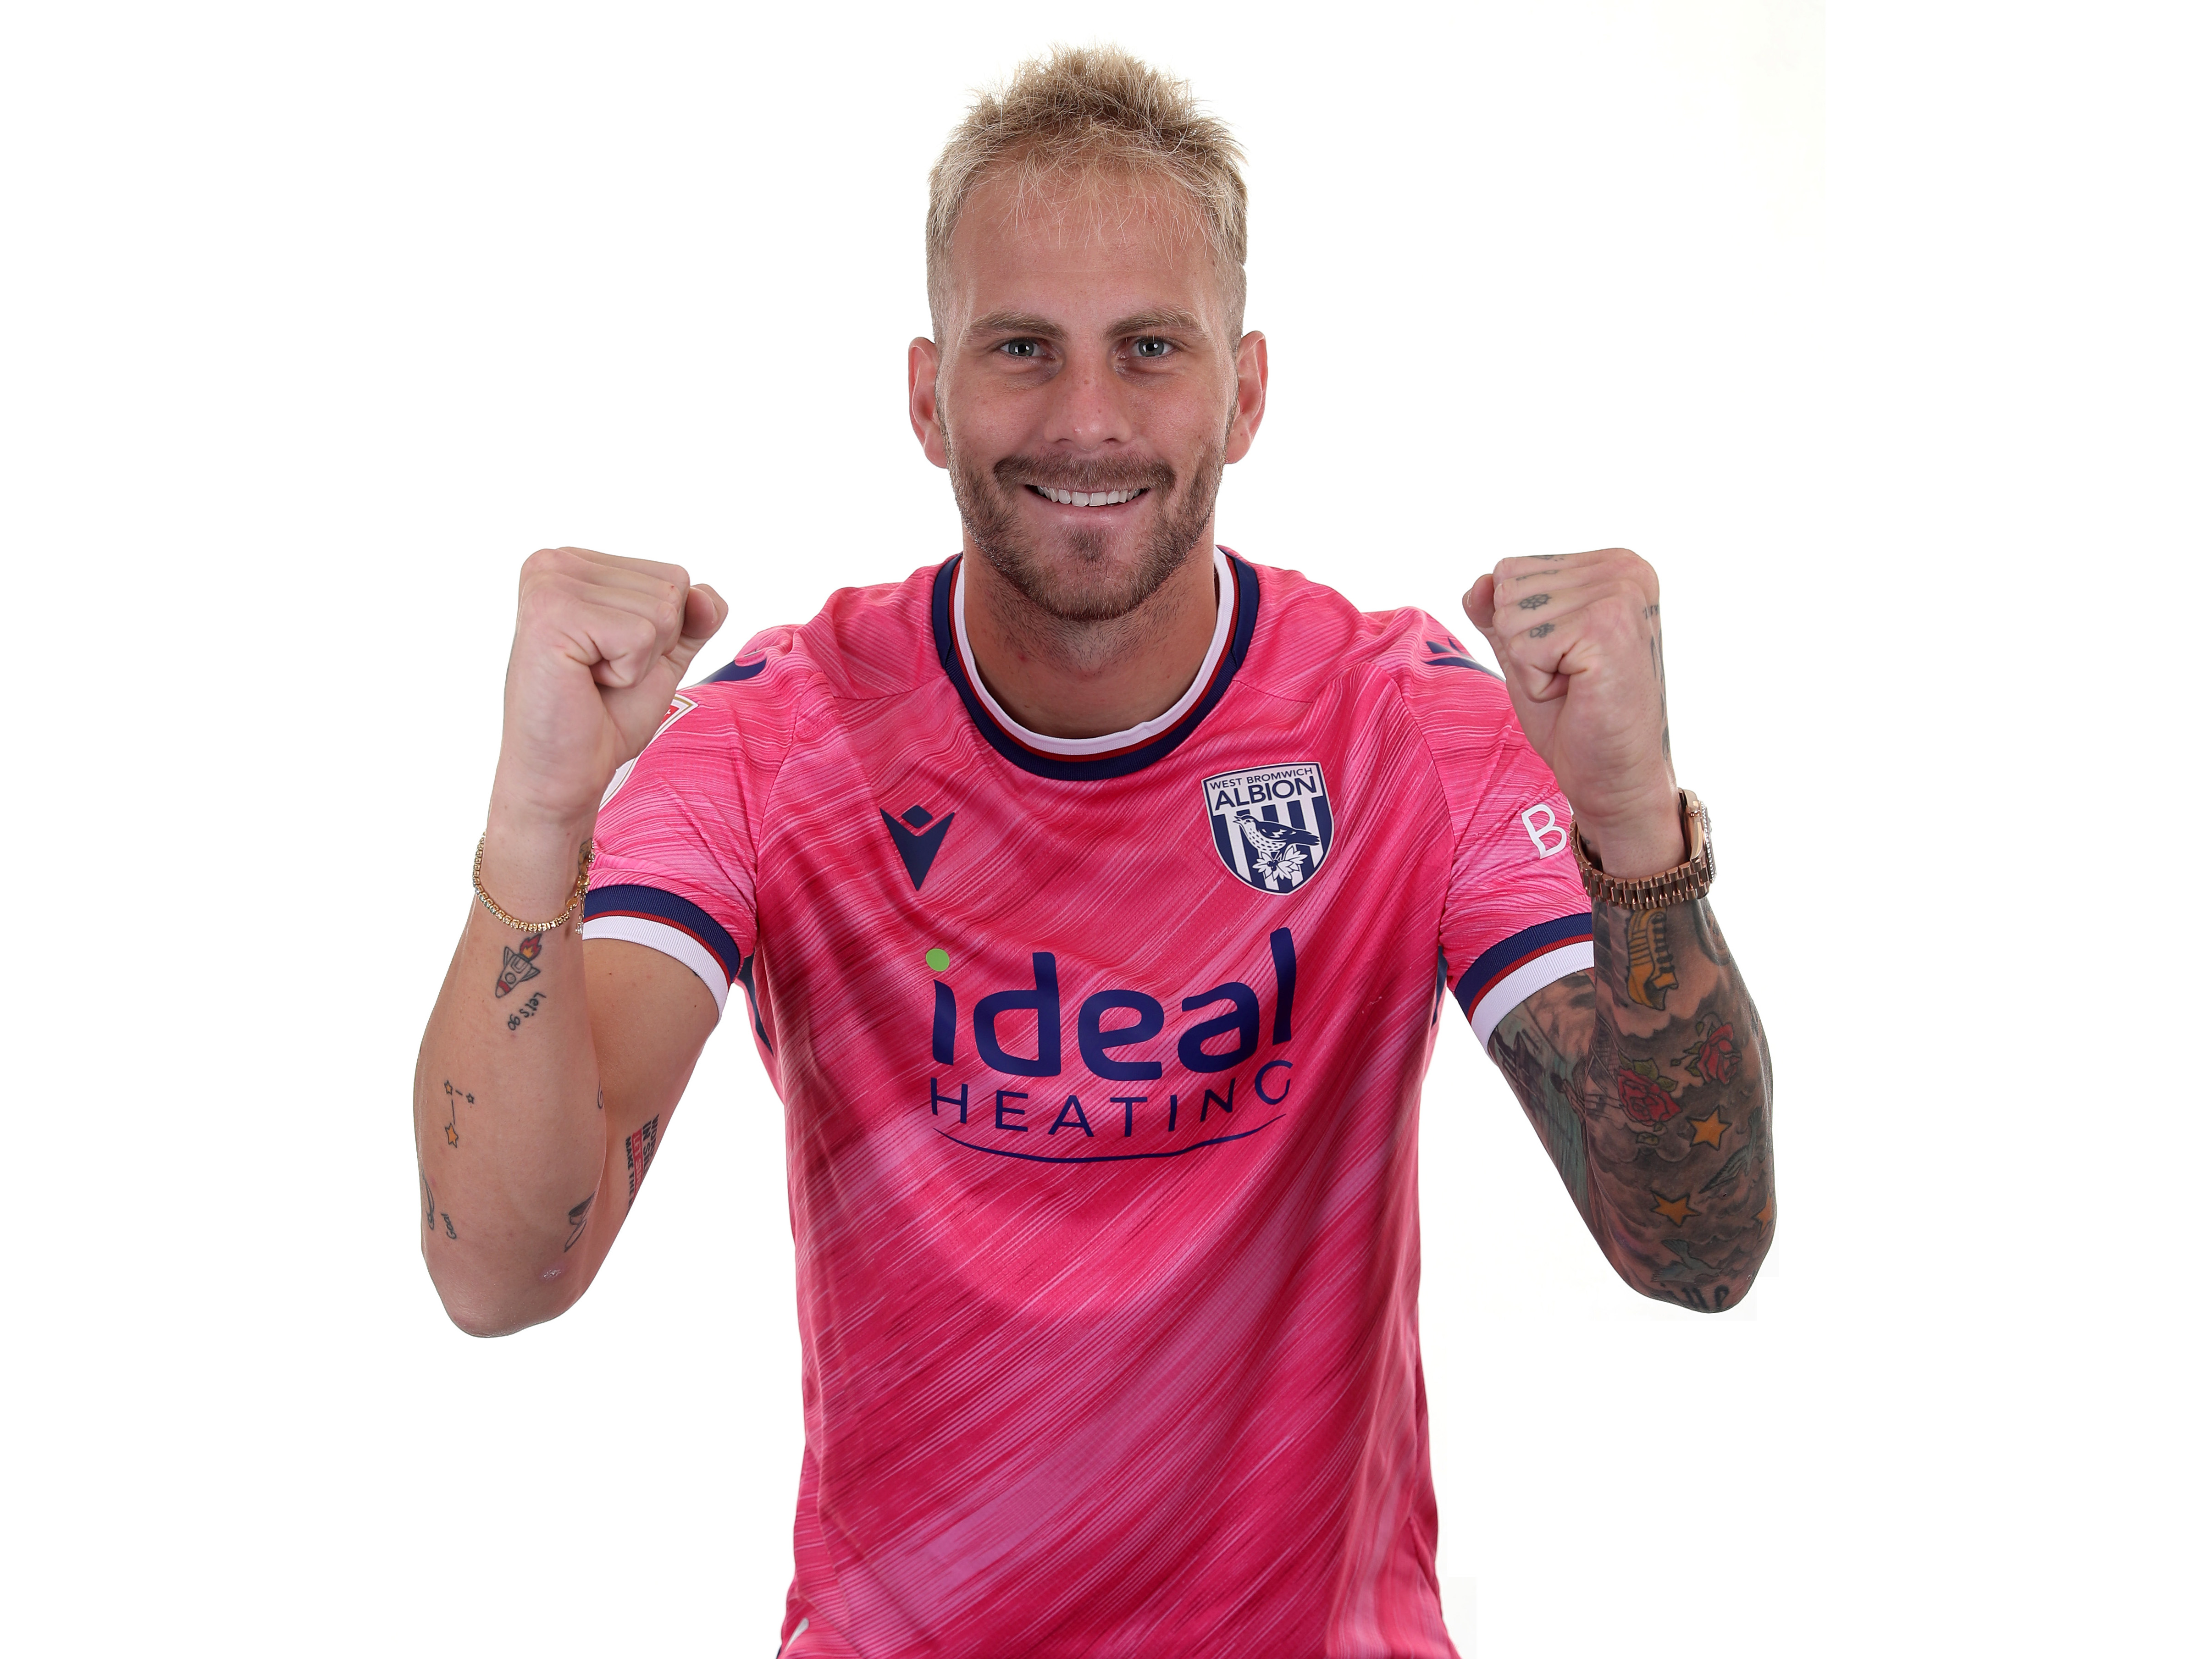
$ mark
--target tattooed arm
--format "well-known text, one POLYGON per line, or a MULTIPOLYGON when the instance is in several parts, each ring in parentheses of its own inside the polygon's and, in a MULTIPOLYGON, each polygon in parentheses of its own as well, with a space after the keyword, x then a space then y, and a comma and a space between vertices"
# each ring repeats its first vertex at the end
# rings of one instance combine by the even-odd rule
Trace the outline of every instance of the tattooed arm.
MULTIPOLYGON (((574 921, 542 934, 525 934, 473 904, 418 1057, 413 1104, 427 1264, 450 1316, 472 1334, 501 1334, 555 1316, 576 1300, 605 1258, 717 1015, 713 997, 690 969, 643 946, 578 939, 574 921)), ((506 689, 505 721, 481 870, 483 889, 519 917, 553 917, 567 905, 599 804, 617 765, 639 753, 663 717, 683 672, 726 614, 721 600, 678 568, 561 548, 536 553, 525 565, 506 689)))
MULTIPOLYGON (((1517 1091, 1601 1249, 1633 1288, 1697 1309, 1715 1311, 1740 1301, 1765 1253, 1773 1219, 1767 1049, 1755 1011, 1704 901, 1635 915, 1595 905, 1594 972, 1562 980, 1527 1000, 1493 1030, 1490 1050, 1517 1091)), ((1463 608, 1495 651, 1523 732, 1552 769, 1573 810, 1574 830, 1613 877, 1632 880, 1674 867, 1686 857, 1671 758, 1657 575, 1640 556, 1620 548, 1504 561, 1469 589, 1463 608)))
POLYGON ((1494 1028, 1489 1050, 1513 1087, 1601 1250, 1633 1289, 1700 1311, 1720 1311, 1741 1301, 1766 1251, 1774 1220, 1767 1049, 1756 1012, 1706 903, 1702 902, 1632 915, 1601 904, 1594 908, 1595 970, 1558 981, 1521 1004, 1494 1028))
POLYGON ((501 997, 495 992, 519 937, 479 911, 465 933, 419 1055, 415 1084, 416 1142, 423 1204, 423 1257, 450 1317, 471 1335, 501 1335, 558 1316, 588 1288, 629 1211, 718 1013, 696 973, 662 953, 620 941, 576 939, 572 924, 551 933, 530 964, 538 970, 501 997))

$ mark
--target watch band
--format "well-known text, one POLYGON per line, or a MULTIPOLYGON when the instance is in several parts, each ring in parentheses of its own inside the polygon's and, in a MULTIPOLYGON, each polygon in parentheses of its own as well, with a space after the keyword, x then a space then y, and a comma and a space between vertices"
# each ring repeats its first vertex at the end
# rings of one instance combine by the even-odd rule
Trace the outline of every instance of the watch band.
POLYGON ((1608 877, 1584 845, 1577 827, 1570 836, 1583 884, 1591 900, 1625 911, 1657 910, 1703 897, 1710 890, 1716 874, 1707 810, 1692 791, 1679 790, 1679 808, 1687 857, 1682 864, 1651 875, 1626 880, 1608 877))

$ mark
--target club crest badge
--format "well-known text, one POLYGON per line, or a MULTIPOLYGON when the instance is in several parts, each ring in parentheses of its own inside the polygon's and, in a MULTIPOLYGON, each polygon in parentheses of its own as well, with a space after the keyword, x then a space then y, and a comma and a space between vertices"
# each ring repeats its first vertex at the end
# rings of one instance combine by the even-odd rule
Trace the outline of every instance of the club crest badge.
POLYGON ((1241 881, 1259 891, 1288 895, 1309 882, 1327 857, 1334 839, 1333 815, 1320 765, 1305 763, 1252 768, 1206 778, 1203 785, 1209 823, 1221 862, 1241 881))

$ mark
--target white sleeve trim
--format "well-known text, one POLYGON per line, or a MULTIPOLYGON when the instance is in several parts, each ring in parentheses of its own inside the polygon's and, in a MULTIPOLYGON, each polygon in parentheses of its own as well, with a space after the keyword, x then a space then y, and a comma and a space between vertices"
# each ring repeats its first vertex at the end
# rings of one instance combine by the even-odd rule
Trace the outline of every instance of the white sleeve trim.
POLYGON ((1511 1010, 1542 988, 1575 972, 1591 969, 1595 963, 1593 941, 1584 939, 1569 943, 1521 965, 1499 981, 1476 1004, 1468 1017, 1479 1042, 1486 1048, 1497 1024, 1511 1010))
POLYGON ((580 935, 584 939, 609 939, 640 945, 663 952, 693 969, 712 994, 719 1013, 725 1007, 730 985, 714 954, 687 933, 668 924, 648 918, 629 915, 611 915, 589 919, 581 925, 580 935))

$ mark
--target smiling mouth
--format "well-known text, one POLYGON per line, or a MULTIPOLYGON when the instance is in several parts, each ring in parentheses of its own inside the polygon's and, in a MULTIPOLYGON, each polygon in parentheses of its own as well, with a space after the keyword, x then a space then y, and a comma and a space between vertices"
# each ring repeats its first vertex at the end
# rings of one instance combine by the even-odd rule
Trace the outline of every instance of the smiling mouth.
POLYGON ((1025 488, 1042 497, 1061 505, 1091 507, 1104 507, 1127 503, 1150 492, 1148 487, 1087 492, 1028 484, 1025 488))

